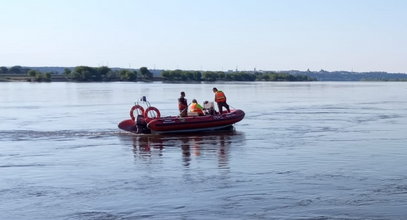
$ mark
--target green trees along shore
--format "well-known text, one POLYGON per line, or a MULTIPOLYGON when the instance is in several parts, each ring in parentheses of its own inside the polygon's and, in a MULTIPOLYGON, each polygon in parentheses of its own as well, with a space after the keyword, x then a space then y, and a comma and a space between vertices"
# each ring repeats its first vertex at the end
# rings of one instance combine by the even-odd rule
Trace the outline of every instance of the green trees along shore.
POLYGON ((0 66, 0 82, 15 81, 45 82, 58 81, 87 82, 131 81, 154 81, 177 82, 234 81, 400 81, 407 82, 407 74, 403 73, 371 72, 325 71, 326 70, 314 71, 301 71, 297 70, 277 71, 213 71, 175 70, 150 70, 146 67, 142 67, 138 69, 116 68, 111 68, 106 66, 96 67, 83 66, 71 67, 30 67, 14 66, 10 67, 0 66))
POLYGON ((41 82, 51 82, 51 74, 53 74, 49 72, 43 73, 39 71, 33 70, 29 70, 27 73, 30 78, 30 81, 41 82))
POLYGON ((64 74, 69 80, 76 81, 150 81, 154 80, 171 81, 198 81, 196 82, 205 81, 313 81, 313 78, 302 75, 293 75, 282 73, 274 73, 270 72, 262 73, 236 72, 230 72, 198 71, 168 70, 162 71, 159 76, 154 76, 146 67, 142 67, 138 70, 130 70, 126 69, 114 70, 104 66, 95 68, 84 66, 79 66, 71 70, 66 68, 64 74))
POLYGON ((86 82, 95 81, 148 81, 153 80, 153 75, 146 67, 142 67, 138 70, 129 70, 127 69, 113 70, 110 68, 105 66, 99 67, 77 66, 73 70, 69 69, 65 69, 64 74, 68 80, 75 81, 88 81, 86 82))
POLYGON ((266 72, 254 72, 238 71, 234 72, 212 71, 197 71, 173 70, 154 71, 154 75, 147 67, 143 67, 135 69, 110 68, 106 66, 97 67, 79 66, 72 68, 64 68, 63 73, 51 72, 43 72, 37 69, 37 70, 32 69, 19 66, 14 66, 9 68, 5 67, 0 67, 0 81, 26 81, 39 82, 62 81, 87 82, 131 81, 161 81, 184 82, 218 81, 313 81, 317 79, 304 75, 294 75, 286 73, 266 72))
POLYGON ((178 70, 168 71, 162 71, 162 78, 167 81, 315 81, 315 79, 304 75, 293 75, 285 73, 265 72, 243 72, 245 71, 236 72, 209 71, 199 72, 201 71, 188 71, 178 70))

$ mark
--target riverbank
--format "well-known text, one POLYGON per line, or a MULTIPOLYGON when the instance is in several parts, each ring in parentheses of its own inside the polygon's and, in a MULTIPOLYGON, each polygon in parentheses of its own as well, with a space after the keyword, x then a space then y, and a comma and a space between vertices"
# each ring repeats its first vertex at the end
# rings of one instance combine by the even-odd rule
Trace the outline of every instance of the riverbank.
MULTIPOLYGON (((155 82, 178 83, 194 83, 207 82, 220 81, 225 82, 240 81, 246 82, 259 81, 318 81, 314 79, 310 80, 299 80, 301 79, 294 80, 292 79, 290 80, 282 78, 273 80, 272 79, 256 80, 253 79, 249 80, 241 79, 233 80, 217 79, 216 77, 210 80, 202 80, 204 79, 198 80, 189 79, 175 78, 171 78, 169 79, 165 77, 159 76, 154 76, 149 79, 131 80, 110 80, 106 81, 102 80, 98 81, 92 80, 86 80, 80 81, 69 79, 63 74, 51 74, 50 77, 51 77, 49 82, 117 82, 121 81, 138 82, 155 82)), ((33 77, 29 76, 26 74, 0 74, 0 82, 39 82, 33 77)))
MULTIPOLYGON (((0 82, 36 82, 36 80, 32 77, 31 77, 26 74, 0 74, 0 82)), ((211 82, 209 81, 204 81, 184 80, 180 79, 172 80, 168 80, 162 77, 154 77, 148 81, 144 80, 140 80, 140 82, 151 82, 151 81, 155 82, 178 83, 192 83, 207 82, 211 82)), ((65 75, 61 74, 51 74, 51 77, 50 82, 77 82, 79 81, 70 80, 65 77, 65 75)), ((369 81, 376 82, 374 81, 381 82, 407 82, 407 79, 385 79, 381 78, 383 79, 368 79, 354 80, 350 80, 350 81, 369 81)), ((285 80, 264 80, 267 81, 287 81, 285 80)), ((332 81, 349 81, 349 80, 331 80, 332 81)), ((317 79, 313 81, 327 81, 325 80, 319 80, 317 79)), ((107 81, 110 82, 116 82, 121 80, 117 80, 115 81, 107 81)), ((225 81, 225 80, 214 80, 217 81, 225 81)), ((231 80, 227 80, 229 83, 230 81, 231 80)), ((239 80, 237 81, 241 81, 243 80, 239 80)))
MULTIPOLYGON (((36 80, 33 80, 33 77, 31 77, 26 74, 0 74, 0 82, 31 82, 36 80)), ((51 74, 51 82, 68 82, 68 81, 64 75, 60 74, 51 74)))

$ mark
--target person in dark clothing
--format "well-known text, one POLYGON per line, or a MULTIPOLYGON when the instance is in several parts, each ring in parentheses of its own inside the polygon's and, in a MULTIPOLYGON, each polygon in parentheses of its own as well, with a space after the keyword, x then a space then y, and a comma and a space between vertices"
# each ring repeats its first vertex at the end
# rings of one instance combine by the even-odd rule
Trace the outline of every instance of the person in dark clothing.
POLYGON ((178 100, 178 107, 180 112, 180 116, 182 117, 186 117, 187 115, 187 109, 188 105, 187 103, 187 99, 185 99, 185 92, 182 91, 180 94, 181 95, 179 99, 178 100))

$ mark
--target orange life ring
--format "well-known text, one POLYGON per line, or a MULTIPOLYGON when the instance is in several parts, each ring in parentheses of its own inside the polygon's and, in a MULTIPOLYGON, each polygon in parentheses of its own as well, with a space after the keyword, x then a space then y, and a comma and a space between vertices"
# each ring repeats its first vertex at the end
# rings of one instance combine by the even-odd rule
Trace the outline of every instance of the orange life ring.
POLYGON ((137 110, 137 115, 144 115, 145 111, 144 113, 144 108, 142 106, 138 105, 134 105, 131 109, 130 111, 130 115, 132 120, 135 121, 134 111, 137 110), (139 109, 141 112, 141 114, 139 114, 139 109))
POLYGON ((146 121, 149 121, 156 118, 160 118, 160 111, 156 108, 151 106, 147 108, 144 113, 144 117, 146 121), (149 117, 149 114, 147 114, 151 111, 152 111, 156 112, 154 113, 155 117, 149 117))

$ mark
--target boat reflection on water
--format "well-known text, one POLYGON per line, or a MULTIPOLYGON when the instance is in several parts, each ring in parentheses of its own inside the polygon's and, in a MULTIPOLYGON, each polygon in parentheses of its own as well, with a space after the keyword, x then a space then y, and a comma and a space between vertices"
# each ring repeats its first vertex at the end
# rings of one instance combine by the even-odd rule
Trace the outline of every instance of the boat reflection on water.
POLYGON ((239 145, 244 144, 244 134, 231 129, 222 131, 200 133, 194 134, 182 134, 160 135, 133 135, 130 137, 132 141, 132 149, 136 160, 143 160, 148 161, 154 158, 159 157, 167 156, 174 153, 178 154, 179 150, 181 150, 183 165, 189 167, 193 158, 198 158, 213 159, 214 156, 217 159, 219 168, 225 168, 228 166, 229 154, 230 148, 234 145, 239 145))

